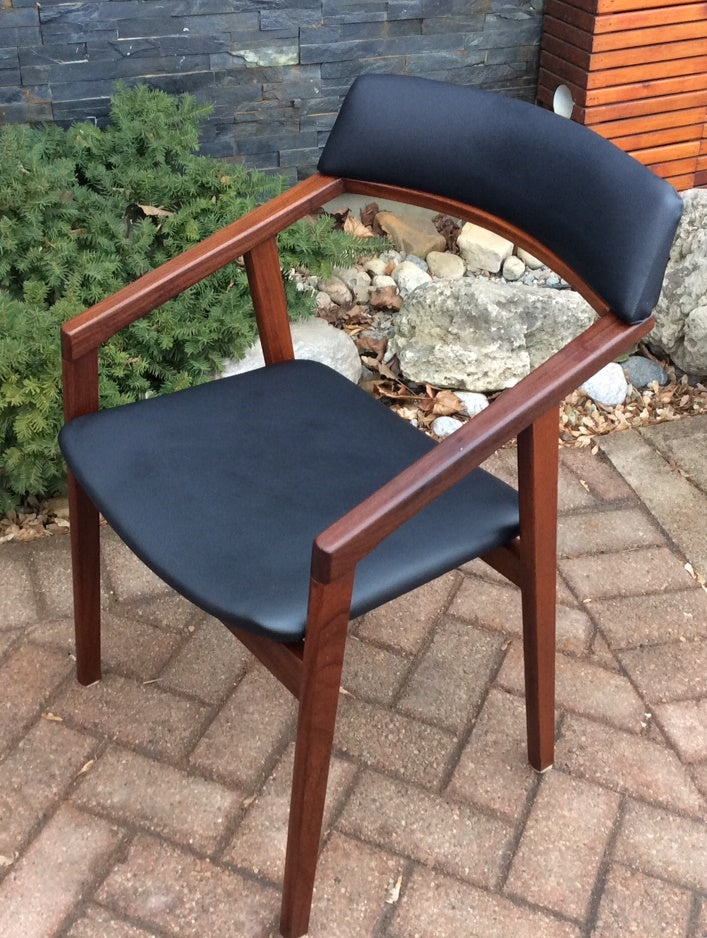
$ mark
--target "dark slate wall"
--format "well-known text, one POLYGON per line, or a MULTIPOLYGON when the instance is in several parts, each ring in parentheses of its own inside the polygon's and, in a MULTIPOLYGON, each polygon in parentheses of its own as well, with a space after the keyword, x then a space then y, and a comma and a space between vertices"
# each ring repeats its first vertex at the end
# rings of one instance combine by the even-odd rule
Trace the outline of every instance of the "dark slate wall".
POLYGON ((86 119, 104 120, 115 81, 144 82, 174 93, 187 91, 215 106, 202 137, 203 151, 295 177, 310 173, 343 96, 355 76, 367 71, 404 73, 448 80, 532 99, 535 92, 542 0, 79 0, 75 2, 0 0, 0 118, 9 121, 55 121, 63 124, 86 119))

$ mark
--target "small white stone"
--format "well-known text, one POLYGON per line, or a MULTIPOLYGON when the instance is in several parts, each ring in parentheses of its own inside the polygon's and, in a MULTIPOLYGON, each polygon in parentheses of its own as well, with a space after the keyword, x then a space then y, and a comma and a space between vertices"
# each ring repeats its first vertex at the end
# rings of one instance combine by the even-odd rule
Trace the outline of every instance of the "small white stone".
POLYGON ((463 405, 465 413, 469 416, 474 416, 489 406, 489 401, 485 395, 480 393, 461 390, 455 390, 454 392, 463 405))
MULTIPOLYGON (((362 365, 355 343, 348 334, 317 317, 292 322, 291 329, 295 358, 316 361, 329 366, 354 382, 359 381, 362 365)), ((237 361, 227 360, 219 377, 227 377, 249 371, 264 365, 261 343, 258 339, 246 352, 243 358, 237 361)))
POLYGON ((320 290, 327 293, 335 304, 340 305, 346 305, 352 302, 353 298, 352 292, 340 278, 335 275, 325 280, 320 281, 319 286, 320 290))
POLYGON ((441 279, 459 279, 463 277, 465 272, 465 267, 464 262, 460 256, 446 252, 438 252, 434 251, 427 254, 426 260, 430 274, 434 277, 441 279))
POLYGON ((347 268, 335 268, 333 272, 351 291, 356 302, 363 303, 367 302, 369 290, 371 285, 371 277, 363 270, 356 267, 351 267, 347 268))
POLYGON ((511 255, 504 261, 502 269, 502 274, 505 280, 512 282, 519 280, 525 272, 526 267, 523 261, 518 257, 511 255))
POLYGON ((439 416, 433 422, 431 428, 436 435, 441 438, 445 438, 453 433, 463 426, 463 423, 449 416, 439 416))
POLYGON ((468 270, 473 272, 486 271, 493 273, 500 272, 503 262, 513 252, 513 243, 497 234, 472 223, 465 223, 457 239, 457 245, 468 270))
POLYGON ((372 277, 384 275, 386 270, 387 264, 380 257, 374 257, 365 261, 364 268, 368 274, 372 277))
POLYGON ((628 383, 622 367, 619 363, 611 362, 580 386, 580 390, 584 391, 595 402, 612 407, 623 404, 626 398, 628 387, 628 383))
POLYGON ((373 288, 377 288, 391 286, 396 287, 396 282, 391 276, 385 275, 375 275, 372 279, 372 284, 373 288))
POLYGON ((405 297, 411 293, 420 286, 424 284, 430 283, 432 279, 429 274, 419 268, 416 264, 406 261, 404 261, 395 268, 392 275, 394 281, 398 288, 400 295, 405 297))
POLYGON ((333 301, 329 295, 323 291, 318 291, 316 295, 316 304, 317 308, 322 309, 329 309, 333 305, 333 301))
POLYGON ((516 252, 517 255, 531 271, 539 269, 543 266, 543 262, 530 253, 526 251, 521 247, 517 247, 516 252))

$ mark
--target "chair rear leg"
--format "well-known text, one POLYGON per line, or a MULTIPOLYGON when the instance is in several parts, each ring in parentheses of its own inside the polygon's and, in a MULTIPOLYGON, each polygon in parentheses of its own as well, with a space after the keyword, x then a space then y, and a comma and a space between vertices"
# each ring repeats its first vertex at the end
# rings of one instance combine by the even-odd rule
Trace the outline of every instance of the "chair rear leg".
POLYGON ((313 581, 310 593, 310 612, 304 648, 304 667, 300 698, 280 927, 283 938, 299 938, 307 933, 319 850, 328 776, 334 732, 349 615, 353 576, 324 586, 313 581))
POLYGON ((77 670, 77 680, 84 685, 90 685, 101 678, 100 622, 100 562, 99 539, 99 512, 73 475, 69 472, 69 500, 74 610, 77 670))
POLYGON ((558 412, 553 408, 518 436, 519 495, 520 499, 520 540, 522 579, 522 602, 526 711, 529 761, 536 770, 543 771, 553 765, 554 755, 555 664, 558 450, 558 412))

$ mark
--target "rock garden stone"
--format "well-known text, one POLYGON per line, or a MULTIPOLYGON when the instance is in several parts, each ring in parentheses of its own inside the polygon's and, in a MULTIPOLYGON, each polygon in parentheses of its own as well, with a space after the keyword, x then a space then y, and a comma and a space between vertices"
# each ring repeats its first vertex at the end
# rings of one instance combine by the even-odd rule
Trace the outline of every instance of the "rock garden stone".
POLYGON ((628 384, 622 366, 618 363, 612 361, 579 387, 594 401, 609 407, 613 407, 624 404, 628 389, 628 384))
POLYGON ((455 393, 463 405, 464 411, 468 416, 474 416, 489 406, 489 402, 486 396, 480 393, 460 390, 455 390, 455 393))
POLYGON ((352 292, 344 282, 337 276, 333 276, 319 282, 319 289, 327 294, 336 305, 346 305, 354 301, 352 292))
POLYGON ((355 301, 359 303, 367 303, 369 291, 371 284, 371 278, 365 271, 357 267, 349 267, 347 268, 334 268, 334 275, 340 279, 350 290, 355 301))
POLYGON ((635 388, 644 388, 657 381, 660 386, 668 384, 668 377, 664 369, 657 363, 641 355, 634 355, 625 360, 622 364, 622 366, 629 382, 635 388))
POLYGON ((524 275, 526 268, 524 262, 517 256, 511 254, 503 263, 502 270, 502 274, 505 280, 510 282, 514 282, 518 280, 524 275))
POLYGON ((460 279, 465 275, 465 266, 464 262, 460 256, 446 252, 432 251, 426 257, 429 272, 434 278, 451 280, 460 279))
POLYGON ((405 256, 404 260, 410 263, 414 264, 422 270, 428 273, 428 265, 426 261, 420 257, 414 254, 410 253, 405 256))
POLYGON ((384 274, 389 264, 392 263, 396 266, 402 262, 404 256, 398 251, 390 249, 383 252, 380 256, 381 261, 384 263, 384 269, 384 274))
POLYGON ((366 271, 372 278, 376 276, 385 275, 386 267, 386 263, 381 257, 374 257, 365 261, 364 268, 366 271))
MULTIPOLYGON (((317 317, 292 322, 291 329, 295 358, 312 360, 326 364, 354 382, 358 382, 361 374, 361 360, 355 343, 348 334, 317 317)), ((246 352, 243 358, 238 361, 227 360, 219 377, 225 377, 249 371, 264 365, 264 360, 259 339, 246 352)))
POLYGON ((463 426, 462 422, 450 416, 441 416, 434 419, 431 427, 432 431, 440 438, 444 438, 450 435, 463 426))
POLYGON ((400 310, 403 304, 403 298, 399 293, 394 281, 392 285, 386 285, 378 287, 374 287, 371 291, 369 298, 370 305, 375 309, 379 309, 400 310))
POLYGON ((316 294, 315 301, 318 309, 329 309, 333 305, 334 305, 332 300, 328 293, 320 290, 316 294))
POLYGON ((543 262, 530 253, 520 247, 517 247, 516 252, 517 256, 524 262, 525 266, 531 270, 536 270, 543 267, 543 262))
POLYGON ((673 244, 660 298, 655 310, 656 326, 648 337, 648 344, 655 351, 667 354, 685 372, 707 376, 707 189, 690 189, 683 193, 683 215, 673 244))
POLYGON ((399 251, 425 258, 429 252, 435 250, 440 251, 444 250, 446 242, 444 236, 439 233, 430 219, 422 216, 416 217, 414 221, 402 219, 390 212, 384 211, 376 214, 376 221, 388 236, 399 251))
POLYGON ((397 287, 395 280, 391 276, 385 275, 377 275, 372 278, 372 283, 373 287, 377 288, 386 287, 397 287))
POLYGON ((493 273, 500 273, 504 260, 512 254, 513 248, 512 242, 486 229, 471 223, 465 223, 457 239, 457 246, 468 270, 475 273, 486 271, 493 273))
POLYGON ((422 270, 415 264, 406 260, 397 266, 392 273, 392 277, 397 286, 400 293, 403 298, 409 295, 422 285, 430 283, 432 279, 428 273, 422 270))
POLYGON ((594 321, 595 314, 586 302, 573 291, 553 292, 537 287, 492 282, 484 278, 465 278, 457 281, 435 281, 421 286, 406 298, 403 309, 396 319, 388 350, 398 355, 403 374, 412 381, 480 392, 497 390, 512 386, 594 321))

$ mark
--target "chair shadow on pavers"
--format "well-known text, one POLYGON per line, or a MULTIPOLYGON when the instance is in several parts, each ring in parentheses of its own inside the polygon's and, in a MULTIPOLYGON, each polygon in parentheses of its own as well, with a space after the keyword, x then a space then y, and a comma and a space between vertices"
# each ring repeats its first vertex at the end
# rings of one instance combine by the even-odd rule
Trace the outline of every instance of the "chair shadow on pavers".
POLYGON ((369 75, 353 82, 314 175, 68 322, 62 332, 66 424, 59 439, 70 470, 70 504, 78 681, 88 685, 100 679, 99 511, 139 558, 177 591, 218 619, 287 687, 299 704, 280 928, 286 938, 307 933, 348 621, 478 556, 522 590, 524 661, 528 752, 531 765, 541 772, 553 763, 558 405, 564 396, 648 333, 682 204, 672 187, 586 128, 514 99, 423 79, 369 75), (595 323, 444 442, 436 444, 340 375, 320 364, 294 359, 275 235, 290 224, 346 192, 410 203, 469 220, 511 239, 559 272, 599 313, 595 323), (245 264, 266 364, 262 369, 114 409, 98 411, 98 347, 115 333, 241 255, 245 264), (478 467, 513 437, 518 441, 519 491, 478 467), (188 518, 171 507, 189 502, 188 518), (442 149, 437 141, 452 137, 456 146, 442 149))

